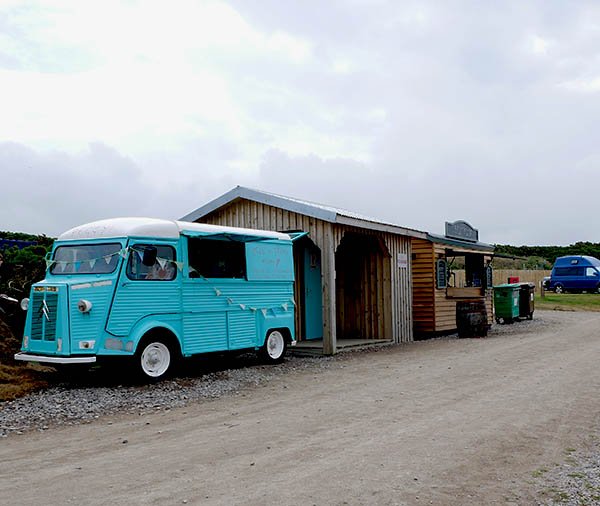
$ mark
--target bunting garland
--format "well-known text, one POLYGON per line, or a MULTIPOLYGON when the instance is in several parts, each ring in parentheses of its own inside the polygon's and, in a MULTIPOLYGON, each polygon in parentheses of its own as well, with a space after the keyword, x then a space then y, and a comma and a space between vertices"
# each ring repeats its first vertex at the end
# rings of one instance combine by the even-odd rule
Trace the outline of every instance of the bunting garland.
POLYGON ((264 318, 270 313, 276 316, 278 308, 286 312, 290 309, 290 304, 295 307, 296 305, 295 301, 293 297, 289 298, 286 302, 272 306, 262 308, 251 306, 246 303, 242 303, 237 301, 231 297, 223 294, 222 290, 212 285, 211 281, 201 275, 199 279, 211 287, 217 297, 224 296, 226 301, 229 306, 236 306, 243 310, 248 310, 254 313, 260 311, 264 318))
MULTIPOLYGON (((68 265, 74 265, 76 272, 83 265, 88 264, 91 270, 93 270, 97 262, 104 261, 107 266, 116 255, 124 259, 126 258, 129 251, 136 251, 141 261, 143 257, 143 252, 140 250, 133 247, 127 247, 108 255, 106 255, 96 258, 74 261, 56 260, 48 258, 51 253, 48 253, 45 259, 46 269, 48 269, 55 265, 56 265, 60 272, 64 272, 68 265)), ((155 261, 159 263, 161 269, 164 269, 166 264, 170 263, 176 266, 181 272, 183 269, 183 262, 179 262, 168 258, 157 257, 155 261)))

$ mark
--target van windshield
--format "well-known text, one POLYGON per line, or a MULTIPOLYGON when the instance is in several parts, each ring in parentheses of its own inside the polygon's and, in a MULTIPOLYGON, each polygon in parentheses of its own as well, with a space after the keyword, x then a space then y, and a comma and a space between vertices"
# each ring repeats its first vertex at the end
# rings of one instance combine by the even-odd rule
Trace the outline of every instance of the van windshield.
POLYGON ((50 269, 50 273, 54 275, 95 274, 106 274, 114 272, 117 266, 120 256, 122 245, 118 243, 109 243, 107 244, 85 244, 62 246, 56 248, 50 269))

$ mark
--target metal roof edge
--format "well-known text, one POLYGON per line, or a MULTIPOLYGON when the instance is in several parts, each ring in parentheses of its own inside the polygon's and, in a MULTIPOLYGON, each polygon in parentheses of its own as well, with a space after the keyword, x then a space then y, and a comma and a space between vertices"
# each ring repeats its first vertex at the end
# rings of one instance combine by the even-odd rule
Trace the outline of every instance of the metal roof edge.
POLYGON ((260 203, 280 208, 300 214, 302 214, 333 223, 335 223, 338 213, 334 211, 330 211, 322 208, 315 204, 298 202, 285 197, 263 192, 245 187, 238 186, 241 193, 240 197, 260 203))
POLYGON ((239 198, 245 199, 295 212, 333 223, 336 222, 337 213, 332 211, 301 203, 292 201, 286 198, 241 186, 236 187, 217 198, 211 201, 181 218, 180 221, 195 221, 234 201, 239 198))
POLYGON ((427 232, 403 227, 392 224, 369 220, 345 215, 333 209, 327 209, 327 206, 302 202, 289 198, 237 185, 238 186, 181 218, 180 221, 195 221, 240 198, 275 207, 329 222, 392 233, 416 238, 427 239, 427 232))
POLYGON ((427 240, 438 243, 442 244, 446 244, 451 246, 455 246, 467 249, 472 249, 489 252, 493 252, 495 248, 493 245, 485 243, 479 242, 474 242, 462 241, 441 236, 435 234, 427 233, 427 240))
POLYGON ((337 221, 338 224, 346 225, 386 232, 422 239, 427 239, 427 232, 415 230, 389 224, 382 223, 339 215, 337 221))

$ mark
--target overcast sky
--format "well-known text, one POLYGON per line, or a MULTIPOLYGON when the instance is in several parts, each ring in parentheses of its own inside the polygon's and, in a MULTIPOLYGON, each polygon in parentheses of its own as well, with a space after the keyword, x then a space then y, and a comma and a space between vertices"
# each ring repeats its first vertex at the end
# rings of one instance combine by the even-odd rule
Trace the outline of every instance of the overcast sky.
POLYGON ((519 244, 568 244, 579 240, 600 242, 600 3, 580 1, 460 1, 308 0, 158 1, 0 0, 0 229, 55 235, 81 223, 116 216, 143 216, 179 218, 239 184, 340 207, 415 228, 441 233, 445 221, 464 219, 479 229, 483 242, 519 244))

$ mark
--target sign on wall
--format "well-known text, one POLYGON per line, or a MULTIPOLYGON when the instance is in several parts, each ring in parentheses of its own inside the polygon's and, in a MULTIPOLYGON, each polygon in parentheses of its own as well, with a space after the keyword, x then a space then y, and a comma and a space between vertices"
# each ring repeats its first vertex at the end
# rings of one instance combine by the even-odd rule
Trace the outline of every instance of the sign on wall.
POLYGON ((398 253, 397 256, 398 267, 401 268, 407 268, 408 266, 408 255, 405 253, 398 253))
POLYGON ((444 259, 438 259, 436 262, 436 287, 439 289, 443 289, 447 288, 447 261, 444 259))
POLYGON ((491 265, 487 265, 485 270, 486 278, 486 284, 485 288, 489 289, 493 287, 493 270, 491 265))

